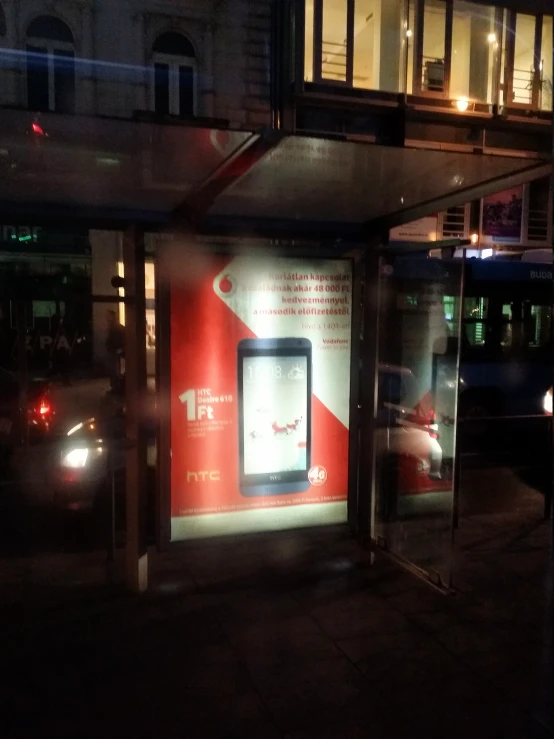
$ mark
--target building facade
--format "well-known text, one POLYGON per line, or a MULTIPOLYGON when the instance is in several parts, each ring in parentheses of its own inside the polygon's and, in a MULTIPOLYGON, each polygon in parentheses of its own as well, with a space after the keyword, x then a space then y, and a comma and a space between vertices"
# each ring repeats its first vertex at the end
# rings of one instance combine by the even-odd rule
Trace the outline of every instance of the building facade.
POLYGON ((269 40, 271 16, 269 3, 263 0, 214 0, 182 3, 171 0, 136 0, 116 4, 107 0, 59 0, 53 3, 45 0, 2 0, 0 11, 0 44, 3 60, 0 106, 83 115, 95 115, 128 118, 154 113, 159 117, 192 118, 218 118, 234 127, 260 127, 269 124, 269 40))

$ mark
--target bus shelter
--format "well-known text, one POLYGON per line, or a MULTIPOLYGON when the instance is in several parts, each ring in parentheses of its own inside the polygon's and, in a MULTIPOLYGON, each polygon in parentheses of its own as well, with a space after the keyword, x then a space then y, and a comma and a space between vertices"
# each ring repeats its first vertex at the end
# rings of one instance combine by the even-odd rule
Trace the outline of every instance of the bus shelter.
MULTIPOLYGON (((123 232, 122 272, 113 283, 125 305, 126 481, 126 554, 128 586, 138 591, 147 587, 147 551, 145 533, 147 430, 139 399, 146 390, 145 234, 157 231, 155 292, 157 429, 156 532, 160 547, 180 539, 345 522, 367 544, 380 544, 400 560, 443 586, 451 583, 451 550, 455 512, 456 425, 459 355, 450 348, 460 340, 464 269, 438 260, 417 288, 397 288, 404 271, 412 278, 420 263, 387 245, 389 229, 551 173, 550 162, 498 156, 389 147, 338 139, 102 120, 45 115, 38 122, 23 112, 7 114, 0 141, 5 176, 0 183, 0 214, 11 223, 85 222, 88 228, 123 232), (458 298, 458 308, 445 313, 445 296, 458 298)), ((115 300, 105 294, 92 295, 92 301, 115 300)))

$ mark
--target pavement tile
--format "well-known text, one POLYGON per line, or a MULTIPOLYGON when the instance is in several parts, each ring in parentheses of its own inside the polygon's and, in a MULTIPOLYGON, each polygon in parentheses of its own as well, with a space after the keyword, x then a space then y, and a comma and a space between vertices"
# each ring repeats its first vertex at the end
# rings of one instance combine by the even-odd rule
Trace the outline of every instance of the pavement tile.
POLYGON ((409 615, 425 612, 443 612, 455 607, 454 599, 434 590, 422 583, 416 586, 392 596, 387 599, 389 604, 403 613, 409 615))
POLYGON ((254 626, 265 625, 302 615, 302 609, 298 602, 288 594, 277 594, 258 592, 227 604, 224 609, 218 610, 217 617, 224 631, 244 628, 250 625, 254 626))
POLYGON ((369 634, 396 630, 404 628, 407 623, 406 618, 401 614, 388 607, 383 601, 366 597, 349 596, 332 603, 312 609, 311 614, 322 630, 332 638, 339 640, 369 634))
POLYGON ((359 662, 358 667, 370 681, 379 683, 379 688, 389 694, 400 690, 411 689, 415 685, 420 686, 428 682, 433 683, 440 680, 451 681, 470 677, 470 671, 458 660, 437 644, 428 643, 408 651, 397 650, 375 654, 370 657, 359 662))
POLYGON ((266 692, 268 688, 274 686, 286 689, 289 682, 306 682, 327 681, 336 682, 345 680, 354 682, 364 680, 362 674, 350 660, 343 656, 338 656, 320 660, 314 660, 297 663, 282 663, 270 665, 259 664, 249 665, 249 673, 254 684, 262 687, 262 692, 266 692))
POLYGON ((266 666, 307 662, 342 656, 340 651, 329 637, 318 629, 317 625, 310 618, 290 619, 277 625, 271 625, 266 628, 256 627, 245 628, 232 634, 230 638, 239 657, 251 666, 259 665, 266 666))
POLYGON ((503 628, 496 624, 456 624, 443 629, 436 634, 437 640, 449 651, 459 656, 484 650, 491 650, 506 645, 511 645, 519 642, 519 635, 507 626, 503 628))
POLYGON ((337 645, 349 659, 356 663, 364 660, 368 660, 376 655, 389 654, 391 651, 405 653, 424 647, 430 642, 435 643, 430 636, 418 628, 407 625, 404 629, 375 633, 371 635, 351 638, 337 641, 337 645))
POLYGON ((337 681, 307 680, 293 680, 282 683, 273 683, 260 686, 262 696, 277 726, 283 731, 324 726, 331 722, 336 723, 347 719, 366 692, 365 686, 362 680, 341 680, 337 681))

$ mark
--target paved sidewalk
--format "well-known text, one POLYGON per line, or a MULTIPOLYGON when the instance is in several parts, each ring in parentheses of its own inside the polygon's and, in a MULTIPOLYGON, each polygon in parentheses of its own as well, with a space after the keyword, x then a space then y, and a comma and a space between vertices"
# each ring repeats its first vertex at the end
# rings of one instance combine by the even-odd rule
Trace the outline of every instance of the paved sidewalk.
POLYGON ((462 522, 457 563, 462 592, 444 597, 379 555, 374 566, 343 527, 190 543, 163 555, 151 555, 151 594, 137 599, 105 585, 102 554, 46 557, 1 563, 0 576, 5 596, 2 620, 3 709, 0 713, 0 735, 9 739, 33 737, 125 737, 340 739, 376 738, 529 739, 552 736, 540 723, 552 725, 552 590, 549 525, 532 521, 511 531, 484 518, 462 522))

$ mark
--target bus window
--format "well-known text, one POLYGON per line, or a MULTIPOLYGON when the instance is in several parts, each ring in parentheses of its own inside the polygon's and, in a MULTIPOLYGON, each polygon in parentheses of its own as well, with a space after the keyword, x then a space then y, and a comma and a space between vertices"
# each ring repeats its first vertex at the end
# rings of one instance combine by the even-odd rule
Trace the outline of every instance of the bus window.
POLYGON ((502 308, 501 345, 503 349, 520 349, 523 344, 524 325, 522 311, 522 304, 519 300, 509 303, 503 303, 502 308))
POLYGON ((484 346, 486 342, 486 333, 489 305, 489 299, 481 297, 467 297, 464 302, 464 321, 466 338, 471 346, 484 346))
POLYGON ((535 305, 528 301, 524 301, 525 346, 532 348, 538 348, 544 346, 550 342, 551 320, 551 310, 550 306, 540 305, 535 305))

